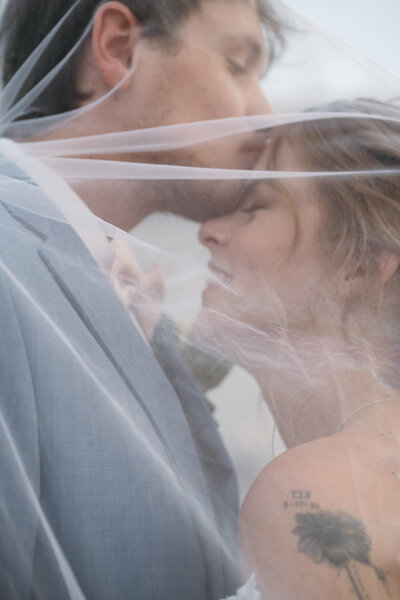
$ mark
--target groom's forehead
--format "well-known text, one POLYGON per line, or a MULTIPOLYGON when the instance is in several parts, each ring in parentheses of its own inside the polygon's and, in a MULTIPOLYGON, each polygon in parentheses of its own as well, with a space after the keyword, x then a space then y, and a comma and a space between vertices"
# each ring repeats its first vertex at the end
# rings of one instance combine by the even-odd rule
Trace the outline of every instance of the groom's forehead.
POLYGON ((265 57, 266 51, 264 38, 256 35, 252 32, 248 31, 232 31, 231 29, 227 29, 221 37, 221 45, 228 50, 236 50, 240 51, 242 49, 246 50, 249 56, 250 56, 255 60, 265 57))
POLYGON ((197 10, 192 11, 189 15, 195 16, 196 14, 209 26, 215 26, 227 32, 233 32, 237 30, 247 29, 252 30, 255 28, 261 32, 261 18, 258 6, 255 2, 248 0, 203 0, 199 5, 197 10))
POLYGON ((228 50, 246 50, 251 57, 260 59, 265 53, 265 37, 256 3, 245 0, 203 0, 199 9, 193 12, 182 22, 180 34, 186 35, 188 44, 202 38, 206 41, 228 50))

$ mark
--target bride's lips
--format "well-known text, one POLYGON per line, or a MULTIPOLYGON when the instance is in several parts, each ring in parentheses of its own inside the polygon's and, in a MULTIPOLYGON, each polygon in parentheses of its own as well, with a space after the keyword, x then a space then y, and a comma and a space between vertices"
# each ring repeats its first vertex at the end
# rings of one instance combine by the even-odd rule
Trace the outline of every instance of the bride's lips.
POLYGON ((208 262, 208 270, 212 273, 213 277, 210 283, 213 284, 221 283, 225 285, 230 285, 232 281, 233 277, 230 273, 216 265, 212 262, 208 262))

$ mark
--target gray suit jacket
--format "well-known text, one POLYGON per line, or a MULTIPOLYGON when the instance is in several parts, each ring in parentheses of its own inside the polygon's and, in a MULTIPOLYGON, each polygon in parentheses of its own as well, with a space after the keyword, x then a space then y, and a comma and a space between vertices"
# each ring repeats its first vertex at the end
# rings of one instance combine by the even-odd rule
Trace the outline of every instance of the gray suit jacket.
POLYGON ((165 331, 160 334, 157 356, 161 364, 166 356, 169 379, 142 339, 103 275, 71 227, 4 204, 0 206, 0 533, 0 600, 58 600, 82 598, 93 600, 201 600, 222 598, 236 588, 235 540, 237 501, 235 477, 211 416, 178 352, 165 331))

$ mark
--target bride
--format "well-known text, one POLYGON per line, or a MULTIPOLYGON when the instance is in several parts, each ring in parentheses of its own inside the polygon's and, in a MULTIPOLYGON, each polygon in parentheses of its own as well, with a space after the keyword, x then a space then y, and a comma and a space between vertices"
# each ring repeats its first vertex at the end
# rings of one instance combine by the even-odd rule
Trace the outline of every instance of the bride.
POLYGON ((240 534, 244 581, 253 572, 262 597, 273 600, 301 600, 380 599, 400 597, 400 478, 400 403, 398 359, 400 336, 400 179, 398 173, 400 157, 400 110, 371 100, 354 103, 338 103, 322 110, 377 114, 383 118, 335 118, 294 124, 272 131, 262 168, 293 173, 289 177, 252 183, 240 209, 230 215, 207 221, 200 229, 200 240, 211 252, 210 270, 213 276, 203 294, 203 306, 194 328, 197 338, 224 353, 254 374, 289 450, 264 467, 248 493, 241 511, 240 534), (310 177, 301 177, 300 171, 310 172, 310 177), (329 175, 312 177, 312 171, 329 175), (348 173, 333 177, 335 171, 348 173))

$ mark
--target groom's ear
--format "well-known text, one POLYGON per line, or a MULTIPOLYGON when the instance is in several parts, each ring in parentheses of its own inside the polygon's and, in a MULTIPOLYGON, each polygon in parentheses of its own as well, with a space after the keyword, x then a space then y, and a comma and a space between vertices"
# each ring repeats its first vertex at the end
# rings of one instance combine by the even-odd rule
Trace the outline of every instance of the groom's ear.
POLYGON ((96 12, 92 35, 92 47, 97 66, 105 83, 111 88, 118 85, 131 68, 132 64, 135 46, 139 35, 140 23, 128 7, 118 1, 110 1, 102 5, 96 12))

